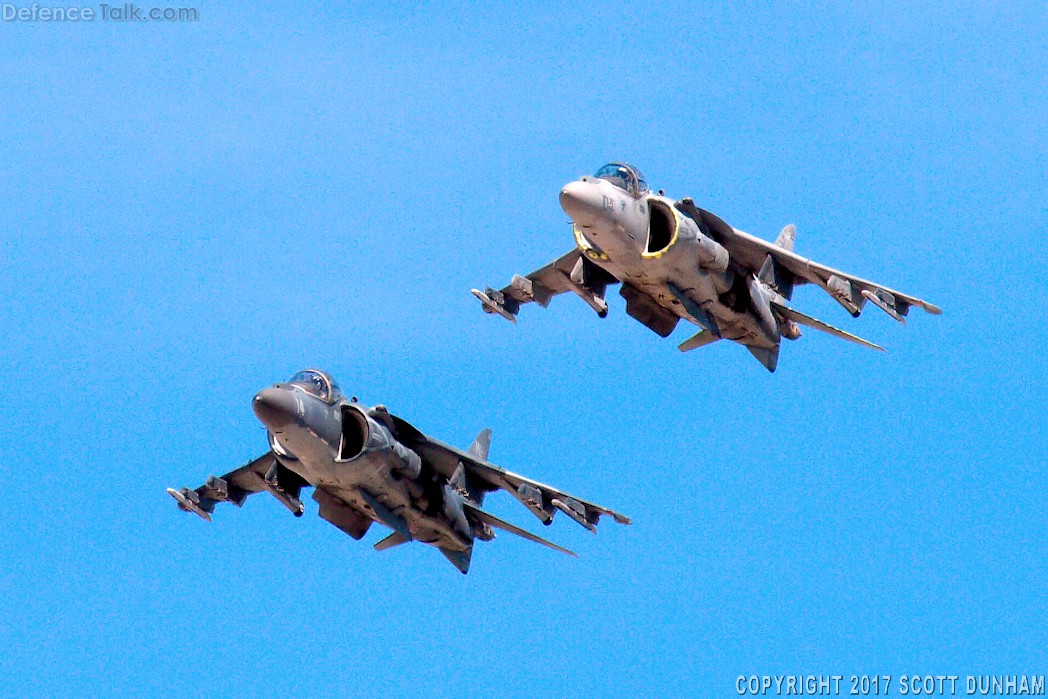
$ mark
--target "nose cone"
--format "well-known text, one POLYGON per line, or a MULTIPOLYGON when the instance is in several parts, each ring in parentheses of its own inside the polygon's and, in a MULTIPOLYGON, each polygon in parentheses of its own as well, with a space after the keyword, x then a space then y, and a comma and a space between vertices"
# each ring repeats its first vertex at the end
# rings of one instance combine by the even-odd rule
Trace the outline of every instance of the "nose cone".
POLYGON ((294 421, 298 415, 298 403, 288 390, 272 387, 261 390, 253 399, 252 406, 257 417, 269 430, 278 431, 294 421))
POLYGON ((601 194, 597 185, 593 183, 579 180, 567 184, 560 193, 560 203, 564 211, 577 223, 584 226, 591 225, 595 218, 603 212, 605 197, 601 194))

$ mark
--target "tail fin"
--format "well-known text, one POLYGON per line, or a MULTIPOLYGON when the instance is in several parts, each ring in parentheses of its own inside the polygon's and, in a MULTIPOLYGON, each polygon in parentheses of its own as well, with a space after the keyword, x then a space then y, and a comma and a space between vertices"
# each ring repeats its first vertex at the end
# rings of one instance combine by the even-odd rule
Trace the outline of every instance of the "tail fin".
MULTIPOLYGON (((775 259, 774 254, 768 253, 757 275, 759 280, 773 289, 786 299, 791 299, 795 280, 794 275, 780 265, 775 259)), ((792 252, 796 233, 796 228, 792 223, 782 229, 774 244, 778 247, 792 252)))
POLYGON ((572 556, 577 557, 575 553, 513 525, 471 505, 467 501, 464 505, 465 511, 475 519, 491 526, 516 535, 555 550, 572 556))
POLYGON ((492 433, 491 428, 486 428, 479 433, 469 448, 468 453, 481 461, 487 461, 490 445, 492 433))
POLYGON ((796 233, 796 228, 794 224, 789 224, 782 229, 782 230, 775 241, 775 245, 786 250, 791 251, 793 250, 796 233))
POLYGON ((875 344, 816 319, 801 313, 793 309, 772 301, 771 306, 780 315, 797 323, 863 346, 883 352, 884 348, 875 344))
MULTIPOLYGON (((449 484, 461 494, 479 505, 483 503, 485 492, 485 485, 479 482, 472 472, 460 463, 449 480, 449 484)), ((469 455, 482 462, 487 462, 492 432, 489 427, 480 432, 467 451, 469 455)))

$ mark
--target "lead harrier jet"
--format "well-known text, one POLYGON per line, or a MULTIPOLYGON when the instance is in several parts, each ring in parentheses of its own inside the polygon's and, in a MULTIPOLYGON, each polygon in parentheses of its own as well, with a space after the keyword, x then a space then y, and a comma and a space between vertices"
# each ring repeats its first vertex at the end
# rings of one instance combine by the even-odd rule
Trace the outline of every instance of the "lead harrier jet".
POLYGON ((575 554, 480 509, 486 492, 505 489, 547 526, 558 511, 594 533, 601 517, 606 515, 623 524, 632 523, 628 517, 487 462, 491 431, 484 429, 466 451, 431 438, 381 405, 369 408, 345 397, 325 372, 305 369, 288 381, 260 391, 253 399, 253 411, 268 430, 269 449, 264 455, 221 477, 210 476, 200 488, 166 489, 182 509, 210 521, 216 504, 227 501, 239 507, 253 493, 268 492, 297 517, 305 513, 300 491, 312 485, 320 516, 359 541, 376 521, 393 531, 373 547, 382 551, 414 540, 434 546, 463 574, 468 573, 474 540, 491 541, 497 528, 570 555, 575 554))
POLYGON ((682 318, 702 329, 679 345, 681 352, 698 348, 723 338, 743 344, 770 372, 776 370, 781 338, 798 339, 801 325, 874 349, 883 348, 793 309, 789 304, 795 286, 809 283, 819 286, 856 318, 868 301, 901 323, 913 305, 937 316, 942 311, 933 304, 807 259, 794 252, 795 226, 787 225, 773 244, 733 228, 711 212, 698 208, 690 197, 677 201, 649 190, 641 172, 626 163, 612 163, 563 187, 559 203, 572 220, 575 248, 558 259, 528 276, 515 275, 504 289, 472 290, 486 312, 497 314, 513 322, 522 304, 534 302, 545 308, 554 296, 571 290, 603 318, 608 314, 605 292, 609 284, 621 283, 620 293, 626 300, 626 313, 663 337, 669 336, 682 318))

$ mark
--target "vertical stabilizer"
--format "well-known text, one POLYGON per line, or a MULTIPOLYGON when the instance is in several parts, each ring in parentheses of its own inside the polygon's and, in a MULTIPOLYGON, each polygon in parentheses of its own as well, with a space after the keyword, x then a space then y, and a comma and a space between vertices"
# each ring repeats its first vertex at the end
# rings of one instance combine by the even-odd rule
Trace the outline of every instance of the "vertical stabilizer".
POLYGON ((779 352, 779 344, 772 349, 760 348, 747 345, 749 352, 770 372, 776 371, 779 352))
POLYGON ((472 545, 467 550, 457 550, 443 547, 439 547, 440 552, 462 573, 467 574, 469 569, 472 551, 472 545))
MULTIPOLYGON (((460 463, 450 479, 449 483, 453 489, 457 490, 460 494, 479 505, 483 503, 485 491, 485 487, 464 464, 460 463)), ((492 432, 490 428, 486 428, 479 433, 467 451, 467 453, 478 461, 487 462, 492 432)))
MULTIPOLYGON (((785 299, 791 299, 794 285, 794 275, 777 263, 773 254, 768 253, 757 276, 760 281, 773 289, 785 299)), ((796 231, 794 224, 790 224, 784 227, 775 241, 775 246, 792 252, 794 244, 796 231)))
POLYGON ((490 445, 492 433, 491 428, 486 428, 479 433, 469 448, 468 453, 481 461, 487 461, 490 445))

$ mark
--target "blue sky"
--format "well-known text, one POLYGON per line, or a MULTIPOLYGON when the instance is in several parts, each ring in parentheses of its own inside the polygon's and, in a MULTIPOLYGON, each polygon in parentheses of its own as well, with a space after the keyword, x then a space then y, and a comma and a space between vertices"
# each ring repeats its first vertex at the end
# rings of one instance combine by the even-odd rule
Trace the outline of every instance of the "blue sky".
POLYGON ((814 4, 801 11, 759 2, 727 7, 609 2, 515 6, 354 3, 350 9, 199 7, 200 22, 184 25, 0 23, 0 328, 2 506, 0 664, 6 694, 401 696, 732 695, 740 673, 1044 673, 1048 668, 1046 305, 1046 13, 1039 3, 895 3, 859 8, 814 4), (564 183, 613 159, 630 159, 671 196, 690 196, 737 227, 766 238, 795 222, 798 252, 941 304, 941 318, 914 311, 904 328, 872 307, 856 321, 816 288, 798 290, 796 307, 888 347, 882 355, 812 332, 785 347, 775 375, 727 342, 684 355, 646 329, 628 318, 617 294, 604 321, 573 297, 522 312, 518 327, 481 313, 468 288, 503 283, 564 253, 573 242, 556 194, 564 183), (494 462, 631 514, 633 527, 603 526, 597 538, 564 520, 545 530, 508 496, 489 499, 491 510, 580 552, 576 561, 506 535, 477 549, 469 576, 461 576, 430 547, 407 546, 379 554, 319 520, 312 508, 298 521, 267 497, 217 512, 213 526, 177 512, 164 487, 197 484, 259 455, 266 440, 249 407, 252 393, 306 366, 323 366, 364 402, 382 402, 436 437, 462 445, 492 426, 494 462))

